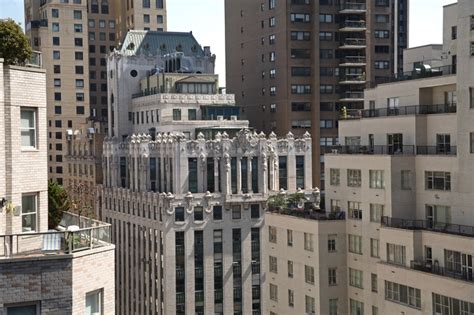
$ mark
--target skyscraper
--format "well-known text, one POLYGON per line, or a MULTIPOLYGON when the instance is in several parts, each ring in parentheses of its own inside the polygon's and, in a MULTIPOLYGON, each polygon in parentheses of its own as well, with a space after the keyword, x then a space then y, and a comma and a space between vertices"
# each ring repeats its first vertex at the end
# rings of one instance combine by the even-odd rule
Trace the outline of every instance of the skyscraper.
POLYGON ((42 52, 43 64, 47 72, 47 80, 49 177, 67 185, 69 180, 69 168, 66 162, 68 130, 70 135, 76 135, 86 129, 83 125, 92 126, 91 121, 107 121, 107 56, 116 46, 129 29, 136 29, 162 31, 166 31, 166 0, 149 1, 125 0, 102 1, 68 0, 25 0, 25 28, 33 49, 42 52))
POLYGON ((265 132, 273 131, 280 135, 290 131, 298 136, 310 130, 313 141, 313 181, 324 187, 323 175, 324 169, 322 156, 326 147, 338 143, 337 132, 338 121, 341 110, 363 108, 363 89, 375 81, 385 79, 402 70, 402 50, 407 47, 408 0, 345 1, 274 0, 263 1, 243 0, 225 0, 226 28, 226 50, 227 84, 228 91, 235 94, 237 103, 243 105, 244 115, 249 118, 251 126, 265 132))

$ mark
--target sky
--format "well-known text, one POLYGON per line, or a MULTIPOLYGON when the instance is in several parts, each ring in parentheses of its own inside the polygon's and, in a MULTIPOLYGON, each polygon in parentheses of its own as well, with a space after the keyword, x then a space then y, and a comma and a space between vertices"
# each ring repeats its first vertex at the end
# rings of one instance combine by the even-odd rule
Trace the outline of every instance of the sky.
MULTIPOLYGON (((210 46, 213 53, 217 55, 216 66, 216 71, 220 76, 220 85, 225 87, 225 36, 224 13, 224 0, 167 0, 168 16, 168 31, 192 31, 199 43, 203 46, 210 46)), ((410 0, 410 22, 409 46, 413 47, 427 44, 438 43, 442 43, 442 6, 448 4, 456 2, 456 0, 410 0)), ((0 0, 0 18, 10 17, 23 24, 23 0, 0 0)))

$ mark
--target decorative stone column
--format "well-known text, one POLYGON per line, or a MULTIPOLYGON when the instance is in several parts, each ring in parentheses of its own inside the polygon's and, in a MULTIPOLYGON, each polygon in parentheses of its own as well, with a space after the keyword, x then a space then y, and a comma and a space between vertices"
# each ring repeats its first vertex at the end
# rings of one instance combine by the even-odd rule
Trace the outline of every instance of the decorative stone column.
POLYGON ((247 158, 247 178, 248 192, 251 193, 253 192, 252 183, 252 158, 251 156, 247 158))
POLYGON ((241 157, 237 157, 236 161, 237 167, 237 193, 240 194, 242 193, 242 184, 241 167, 241 162, 242 158, 241 157))
POLYGON ((219 187, 219 158, 214 158, 214 190, 215 192, 219 192, 221 191, 221 187, 219 187))

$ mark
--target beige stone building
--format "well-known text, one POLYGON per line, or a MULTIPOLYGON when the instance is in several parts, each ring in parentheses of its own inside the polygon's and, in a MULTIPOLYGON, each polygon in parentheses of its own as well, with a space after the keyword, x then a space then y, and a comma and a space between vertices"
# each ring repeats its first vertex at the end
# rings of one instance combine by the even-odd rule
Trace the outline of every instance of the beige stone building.
MULTIPOLYGON (((108 97, 107 76, 107 55, 122 42, 127 31, 135 29, 142 30, 167 31, 166 0, 114 0, 110 1, 94 0, 89 1, 83 0, 26 0, 25 5, 25 29, 34 50, 42 51, 44 68, 47 70, 48 156, 49 177, 66 186, 75 186, 78 180, 76 174, 69 172, 69 147, 67 130, 80 133, 86 132, 88 128, 95 128, 97 133, 106 129, 108 97), (101 122, 105 125, 97 127, 101 122)), ((100 182, 100 177, 95 177, 100 171, 89 175, 85 182, 100 182)), ((79 157, 72 158, 72 163, 77 164, 83 158, 79 157)), ((90 167, 90 162, 85 162, 80 168, 90 167)), ((102 146, 101 142, 94 146, 102 146)), ((101 167, 100 163, 95 167, 101 167)))
POLYGON ((221 94, 218 88, 218 77, 214 73, 214 57, 207 47, 201 48, 190 33, 151 33, 132 31, 127 36, 122 49, 109 57, 110 93, 114 100, 110 105, 109 135, 106 139, 103 151, 104 185, 99 188, 99 216, 113 223, 113 241, 117 247, 117 314, 263 314, 264 302, 263 284, 265 279, 261 265, 262 245, 261 230, 263 226, 266 200, 280 191, 294 192, 298 189, 314 201, 311 173, 311 139, 309 134, 298 140, 290 133, 282 140, 273 135, 258 134, 248 128, 248 121, 241 119, 240 111, 232 94, 221 94), (143 52, 165 48, 175 50, 163 55, 148 55, 143 52))
POLYGON ((114 255, 115 248, 110 241, 110 224, 78 217, 66 212, 57 230, 48 230, 47 116, 46 74, 39 64, 31 64, 27 67, 13 66, 6 66, 0 58, 0 116, 3 122, 0 126, 0 213, 0 314, 113 314, 115 306, 114 255))
POLYGON ((347 307, 338 312, 353 314, 470 314, 474 312, 474 207, 474 171, 473 82, 471 75, 474 66, 472 27, 474 19, 474 6, 472 1, 462 0, 455 4, 444 7, 444 39, 442 56, 447 56, 441 68, 422 67, 425 71, 414 69, 390 82, 365 90, 364 110, 350 112, 339 124, 339 134, 341 145, 325 155, 326 167, 326 186, 325 203, 327 211, 347 211, 346 229, 347 239, 347 307))
POLYGON ((283 1, 225 0, 226 28, 226 51, 227 91, 236 95, 236 102, 242 106, 245 116, 256 130, 267 132, 273 131, 278 135, 283 135, 290 131, 300 136, 309 130, 313 139, 313 181, 324 190, 324 173, 323 156, 326 147, 338 144, 337 124, 342 108, 363 109, 364 88, 377 81, 386 80, 395 74, 403 72, 402 50, 408 46, 408 22, 409 0, 379 0, 375 1, 357 0, 325 0, 319 1, 299 0, 283 1))

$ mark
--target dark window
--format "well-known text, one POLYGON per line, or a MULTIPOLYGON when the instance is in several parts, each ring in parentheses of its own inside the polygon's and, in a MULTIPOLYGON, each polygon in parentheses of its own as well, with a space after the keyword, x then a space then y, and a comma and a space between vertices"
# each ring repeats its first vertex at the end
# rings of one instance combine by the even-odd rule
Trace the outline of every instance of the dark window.
POLYGON ((60 115, 62 111, 61 106, 55 106, 55 114, 60 115))
POLYGON ((311 57, 311 50, 307 49, 291 49, 291 58, 294 59, 310 59, 311 57))
POLYGON ((286 190, 288 189, 287 180, 287 157, 285 156, 280 156, 279 159, 279 185, 280 185, 279 189, 283 189, 286 190))
POLYGON ((311 68, 309 67, 292 67, 291 72, 292 72, 292 76, 311 76, 311 68))
POLYGON ((61 72, 61 66, 59 65, 54 65, 54 73, 56 74, 60 74, 61 72))
POLYGON ((84 106, 76 106, 76 114, 80 115, 84 115, 85 113, 85 111, 84 106))
POLYGON ((252 204, 251 207, 251 218, 255 219, 260 218, 260 205, 258 204, 252 204))
POLYGON ((84 69, 83 66, 75 66, 75 73, 78 74, 82 74, 84 73, 84 69))
POLYGON ((178 222, 184 222, 185 218, 184 207, 176 207, 175 210, 175 221, 178 222))
POLYGON ((58 92, 54 93, 55 102, 56 101, 61 101, 61 97, 62 99, 61 94, 60 92, 58 92))
POLYGON ((222 220, 222 206, 214 206, 213 209, 213 219, 216 220, 222 220))
POLYGON ((197 193, 198 191, 198 177, 197 162, 197 158, 189 158, 188 161, 188 190, 192 193, 197 193))
POLYGON ((53 45, 55 46, 59 46, 60 44, 60 38, 58 37, 53 37, 53 45))
POLYGON ((75 46, 80 47, 84 46, 83 45, 83 39, 81 38, 75 38, 74 41, 75 46))

